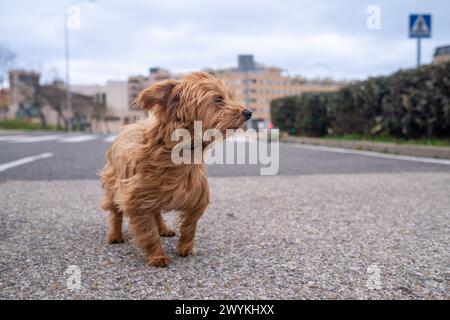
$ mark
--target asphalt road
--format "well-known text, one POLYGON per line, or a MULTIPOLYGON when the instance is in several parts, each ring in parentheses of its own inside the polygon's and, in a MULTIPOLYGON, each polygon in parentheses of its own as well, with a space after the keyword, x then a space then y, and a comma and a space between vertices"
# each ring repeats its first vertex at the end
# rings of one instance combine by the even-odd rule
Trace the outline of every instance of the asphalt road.
MULTIPOLYGON (((30 141, 29 135, 14 135, 9 138, 5 135, 0 135, 0 165, 31 156, 35 156, 44 153, 53 153, 50 158, 35 161, 0 172, 0 181, 11 180, 62 180, 85 179, 97 179, 96 172, 102 168, 105 162, 104 155, 114 136, 108 135, 97 135, 91 136, 74 134, 70 135, 58 133, 39 133, 32 136, 30 141), (75 140, 79 137, 91 140, 75 140)), ((279 170, 278 175, 288 176, 297 175, 324 174, 384 173, 419 172, 450 172, 450 161, 445 165, 372 157, 350 153, 337 153, 301 147, 300 145, 280 143, 279 170)), ((241 164, 226 165, 221 164, 209 166, 208 173, 210 177, 231 176, 260 176, 261 165, 241 164)))
MULTIPOLYGON (((213 165, 208 168, 212 195, 211 205, 200 221, 197 236, 197 253, 195 257, 182 258, 175 255, 176 238, 163 239, 163 244, 173 263, 166 269, 153 268, 145 265, 143 253, 128 242, 112 246, 104 242, 106 229, 105 216, 98 207, 101 192, 95 172, 104 165, 104 153, 113 136, 68 135, 56 133, 0 135, 0 298, 8 299, 71 298, 188 298, 224 298, 326 299, 345 298, 370 299, 449 299, 450 205, 450 163, 421 162, 416 159, 387 159, 380 155, 345 153, 286 144, 280 144, 280 170, 277 176, 259 176, 260 167, 256 165, 213 165), (73 288, 66 282, 74 276, 73 267, 80 272, 80 288, 73 288)), ((175 225, 175 213, 168 213, 169 224, 175 225)))

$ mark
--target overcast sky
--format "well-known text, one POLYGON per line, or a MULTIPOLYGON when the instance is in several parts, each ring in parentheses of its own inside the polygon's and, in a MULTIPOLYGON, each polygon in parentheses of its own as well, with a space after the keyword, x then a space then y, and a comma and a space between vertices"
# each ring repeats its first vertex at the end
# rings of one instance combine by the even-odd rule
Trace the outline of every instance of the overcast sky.
MULTIPOLYGON (((107 80, 124 79, 133 74, 147 74, 149 66, 159 66, 178 72, 197 70, 207 67, 220 68, 235 66, 238 53, 253 53, 258 62, 283 68, 290 74, 311 77, 332 76, 339 79, 361 79, 375 75, 388 74, 401 68, 414 67, 416 59, 416 41, 407 37, 408 13, 431 13, 433 17, 433 35, 431 39, 422 40, 423 63, 430 63, 435 46, 450 44, 450 0, 388 0, 384 1, 344 0, 338 1, 262 0, 190 1, 166 0, 98 0, 93 4, 85 2, 81 5, 81 30, 71 31, 71 66, 72 84, 103 83, 107 80), (366 26, 368 15, 366 11, 370 4, 377 4, 381 9, 381 30, 369 30, 366 26)), ((0 43, 9 47, 17 53, 16 66, 24 68, 31 68, 42 72, 44 80, 64 76, 64 14, 66 6, 73 2, 44 0, 36 1, 15 0, 11 1, 0 1, 0 43)))

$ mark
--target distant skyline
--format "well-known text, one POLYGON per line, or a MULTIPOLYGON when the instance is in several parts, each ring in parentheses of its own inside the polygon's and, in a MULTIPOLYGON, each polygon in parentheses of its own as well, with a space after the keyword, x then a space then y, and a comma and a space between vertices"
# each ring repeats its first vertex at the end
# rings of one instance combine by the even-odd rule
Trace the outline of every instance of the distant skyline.
MULTIPOLYGON (((109 80, 125 80, 130 75, 147 74, 150 67, 157 66, 176 72, 184 72, 209 68, 226 68, 236 66, 238 54, 253 54, 257 62, 282 68, 292 75, 299 75, 310 78, 321 77, 332 77, 339 80, 359 79, 392 73, 401 68, 414 68, 416 61, 416 40, 408 38, 408 14, 413 13, 431 13, 433 17, 433 38, 422 40, 422 63, 431 63, 435 47, 450 44, 450 3, 446 0, 425 1, 414 0, 352 1, 348 0, 332 1, 267 0, 263 1, 229 0, 225 2, 207 0, 199 1, 163 0, 143 1, 97 0, 94 4, 84 1, 81 5, 81 30, 71 31, 71 80, 73 84, 101 84, 109 80), (381 8, 381 30, 369 30, 366 26, 368 15, 365 10, 373 3, 381 8)), ((17 55, 16 67, 40 71, 45 82, 57 77, 64 80, 64 11, 71 1, 44 0, 40 1, 0 1, 0 19, 2 23, 0 43, 12 49, 17 55)))

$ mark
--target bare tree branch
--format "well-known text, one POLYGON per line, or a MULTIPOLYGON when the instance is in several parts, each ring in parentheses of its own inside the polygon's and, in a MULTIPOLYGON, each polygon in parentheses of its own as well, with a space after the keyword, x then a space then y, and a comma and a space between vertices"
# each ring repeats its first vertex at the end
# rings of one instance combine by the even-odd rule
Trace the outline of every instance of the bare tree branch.
POLYGON ((1 44, 0 45, 0 88, 4 88, 3 87, 4 82, 7 77, 9 69, 11 68, 15 60, 16 54, 7 47, 1 44))

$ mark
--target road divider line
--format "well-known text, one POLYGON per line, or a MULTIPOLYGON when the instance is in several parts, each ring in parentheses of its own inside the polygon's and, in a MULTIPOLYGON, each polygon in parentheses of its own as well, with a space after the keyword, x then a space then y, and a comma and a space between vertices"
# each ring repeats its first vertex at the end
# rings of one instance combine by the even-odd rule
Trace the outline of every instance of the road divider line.
POLYGON ((104 139, 103 141, 107 143, 111 143, 112 142, 116 139, 117 135, 113 135, 105 138, 104 139))
POLYGON ((5 136, 0 136, 0 141, 8 141, 21 138, 25 138, 27 136, 21 135, 9 135, 5 136))
POLYGON ((8 142, 13 143, 28 143, 45 141, 49 141, 59 139, 63 136, 59 135, 44 135, 42 136, 37 136, 21 137, 9 140, 8 141, 8 142))
POLYGON ((77 136, 65 138, 59 140, 60 142, 75 143, 88 141, 97 139, 97 136, 95 135, 79 135, 81 136, 77 136))
POLYGON ((0 172, 2 172, 12 168, 42 159, 49 158, 53 156, 53 153, 44 153, 37 155, 23 158, 7 163, 3 164, 0 164, 0 172))
POLYGON ((300 148, 319 151, 325 151, 337 153, 350 154, 366 156, 380 158, 398 160, 418 162, 434 164, 449 165, 450 167, 450 160, 443 159, 439 159, 420 157, 402 155, 388 154, 370 151, 366 151, 350 149, 320 146, 316 146, 300 144, 288 144, 288 145, 300 148))

